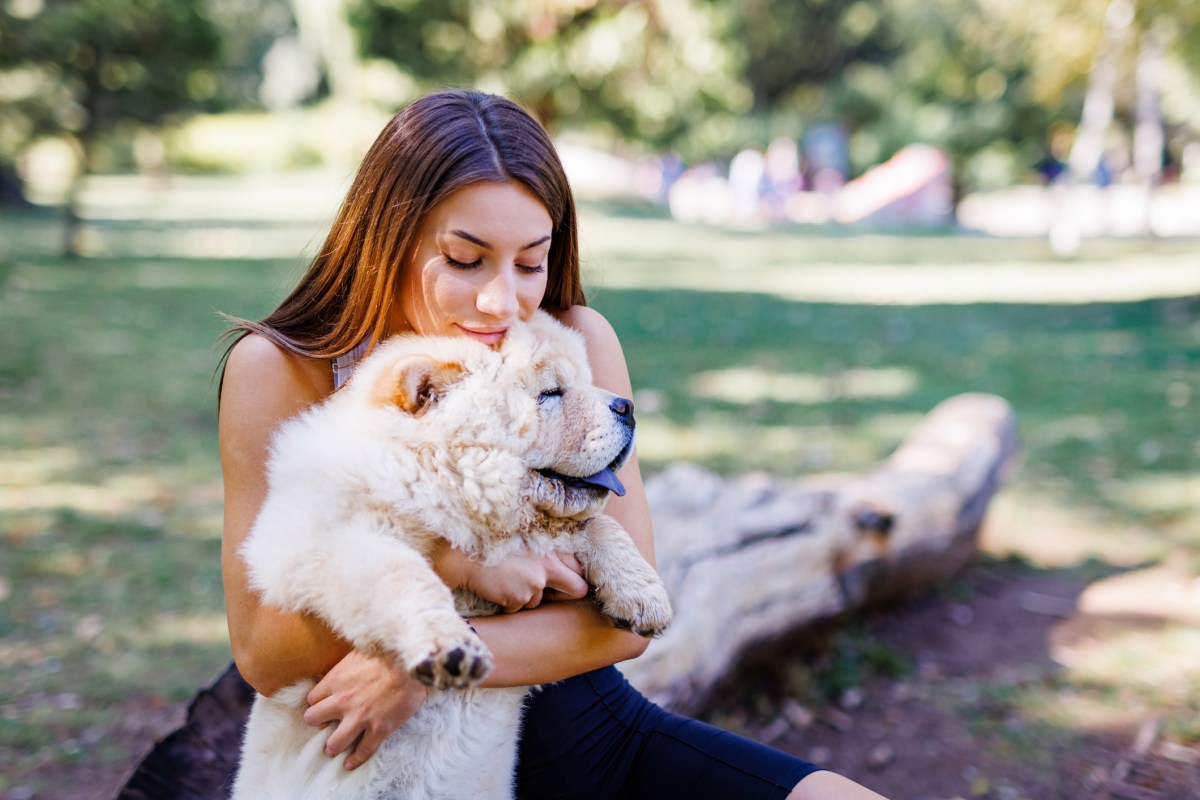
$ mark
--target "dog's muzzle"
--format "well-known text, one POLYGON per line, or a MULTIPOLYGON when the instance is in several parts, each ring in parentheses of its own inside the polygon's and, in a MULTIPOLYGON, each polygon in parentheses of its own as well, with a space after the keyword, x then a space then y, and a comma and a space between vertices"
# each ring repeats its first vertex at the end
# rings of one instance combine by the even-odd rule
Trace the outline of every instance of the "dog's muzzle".
POLYGON ((609 409, 623 426, 625 430, 625 441, 620 452, 605 468, 591 475, 585 476, 570 476, 548 469, 537 470, 538 475, 560 484, 567 493, 576 493, 583 491, 588 493, 611 492, 619 496, 625 496, 626 489, 615 473, 627 460, 632 450, 636 425, 633 412, 634 404, 632 400, 615 396, 610 402, 609 409))

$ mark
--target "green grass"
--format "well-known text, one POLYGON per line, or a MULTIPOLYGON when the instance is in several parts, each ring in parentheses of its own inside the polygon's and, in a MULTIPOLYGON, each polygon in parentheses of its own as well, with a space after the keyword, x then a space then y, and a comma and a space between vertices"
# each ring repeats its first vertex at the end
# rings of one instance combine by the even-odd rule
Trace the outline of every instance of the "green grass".
MULTIPOLYGON (((1197 458, 1196 400, 1200 400, 1200 347, 1195 321, 1173 321, 1179 301, 1046 306, 986 304, 898 307, 787 302, 768 295, 610 289, 596 304, 620 331, 637 387, 657 394, 654 420, 678 427, 707 426, 730 430, 734 441, 763 426, 811 433, 811 452, 763 454, 752 450, 714 450, 713 461, 722 470, 762 467, 789 473, 803 472, 808 465, 857 468, 889 451, 906 432, 905 425, 880 426, 880 418, 914 419, 944 398, 963 391, 994 392, 1013 401, 1020 415, 1031 476, 1061 487, 1076 497, 1134 513, 1138 508, 1107 491, 1109 483, 1124 476, 1187 473, 1197 458), (756 398, 697 397, 694 376, 700 372, 737 369, 829 380, 830 391, 795 403, 768 396, 756 398), (888 380, 880 380, 879 394, 838 395, 836 376, 865 372, 865 377, 902 375, 902 393, 891 394, 888 380), (819 447, 848 435, 856 440, 848 449, 819 447)), ((646 456, 653 465, 671 459, 671 453, 654 450, 646 456)), ((1164 520, 1185 508, 1162 508, 1164 520)), ((1198 304, 1187 310, 1190 318, 1200 313, 1198 304)))
MULTIPOLYGON (((284 281, 288 265, 139 259, 69 261, 9 252, 0 273, 0 574, 0 759, 13 766, 0 788, 57 764, 128 764, 131 742, 111 739, 134 708, 180 703, 229 660, 219 569, 221 494, 216 446, 215 339, 223 328, 215 310, 261 314, 284 281)), ((22 225, 43 223, 38 217, 0 223, 0 238, 22 225)))
MULTIPOLYGON (((685 457, 724 473, 764 469, 783 475, 866 468, 887 454, 936 402, 963 391, 997 392, 1019 413, 1026 461, 1012 491, 1132 529, 1146 553, 1186 552, 1200 564, 1196 463, 1200 453, 1200 305, 1195 299, 1084 303, 996 303, 889 305, 870 302, 817 302, 796 296, 810 267, 889 264, 892 271, 925 265, 1031 264, 1056 276, 1077 266, 1051 261, 1040 242, 990 242, 958 237, 853 237, 801 230, 754 235, 681 228, 663 220, 622 218, 590 208, 584 231, 593 301, 620 333, 638 395, 642 459, 648 472, 685 457)), ((266 312, 298 275, 301 259, 236 260, 119 255, 68 261, 53 256, 57 223, 42 213, 0 216, 0 733, 0 760, 17 765, 0 790, 53 763, 118 761, 131 755, 99 744, 129 704, 179 702, 227 661, 219 567, 221 493, 216 444, 216 367, 222 311, 253 317, 266 312)), ((1090 263, 1164 263, 1200 253, 1193 243, 1100 243, 1084 252, 1090 263)), ((827 679, 840 686, 862 671, 906 668, 858 641, 827 679)), ((114 253, 133 224, 96 232, 114 253)))

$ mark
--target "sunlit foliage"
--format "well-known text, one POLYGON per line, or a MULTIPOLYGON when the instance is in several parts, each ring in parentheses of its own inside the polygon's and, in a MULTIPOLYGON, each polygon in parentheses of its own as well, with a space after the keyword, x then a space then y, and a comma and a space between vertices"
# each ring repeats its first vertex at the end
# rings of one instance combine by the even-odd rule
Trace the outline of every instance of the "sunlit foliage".
POLYGON ((734 7, 696 0, 659 0, 643 4, 608 0, 506 0, 500 3, 477 0, 361 0, 352 5, 351 18, 360 33, 364 54, 396 62, 420 80, 431 84, 470 85, 519 97, 553 128, 589 126, 616 136, 658 147, 713 140, 712 129, 750 107, 750 94, 740 78, 742 67, 739 50, 731 38, 734 7))
POLYGON ((209 100, 217 90, 216 61, 220 46, 218 31, 208 19, 205 0, 12 0, 0 4, 0 163, 9 162, 30 139, 43 134, 73 135, 85 141, 118 121, 131 120, 160 123, 168 113, 209 100))

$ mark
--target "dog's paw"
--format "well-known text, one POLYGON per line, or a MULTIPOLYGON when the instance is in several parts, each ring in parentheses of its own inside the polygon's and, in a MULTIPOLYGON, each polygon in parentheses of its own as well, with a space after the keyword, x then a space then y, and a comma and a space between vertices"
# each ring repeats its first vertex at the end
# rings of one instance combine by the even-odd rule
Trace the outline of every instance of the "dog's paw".
POLYGON ((492 656, 481 640, 469 631, 466 635, 448 638, 438 643, 433 652, 419 662, 413 670, 414 677, 431 688, 442 689, 470 688, 480 683, 490 672, 493 666, 492 656))
POLYGON ((668 627, 672 619, 672 610, 667 592, 661 583, 657 581, 643 587, 638 591, 625 594, 597 588, 596 597, 600 604, 601 611, 619 628, 627 629, 646 637, 660 636, 668 627))

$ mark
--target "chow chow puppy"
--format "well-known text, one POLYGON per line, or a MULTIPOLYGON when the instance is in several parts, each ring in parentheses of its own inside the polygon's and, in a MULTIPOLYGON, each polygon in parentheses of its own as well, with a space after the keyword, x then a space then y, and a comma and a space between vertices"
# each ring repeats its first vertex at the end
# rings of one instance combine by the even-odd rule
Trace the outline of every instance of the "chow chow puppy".
POLYGON ((517 550, 571 552, 580 560, 597 606, 616 624, 650 637, 665 630, 672 612, 662 583, 615 520, 600 513, 609 492, 625 492, 614 474, 631 451, 634 427, 632 403, 593 386, 582 338, 539 310, 530 322, 512 328, 496 349, 467 338, 393 337, 365 359, 347 385, 316 406, 282 425, 274 437, 268 468, 269 495, 240 553, 264 602, 289 610, 317 614, 359 650, 384 653, 433 689, 418 713, 388 738, 366 764, 351 772, 322 752, 330 731, 312 728, 303 722, 309 681, 256 700, 249 720, 233 795, 236 800, 491 798, 511 798, 520 712, 527 688, 475 689, 492 667, 490 653, 463 617, 497 612, 496 605, 447 588, 431 568, 430 557, 439 538, 488 565, 517 550))

